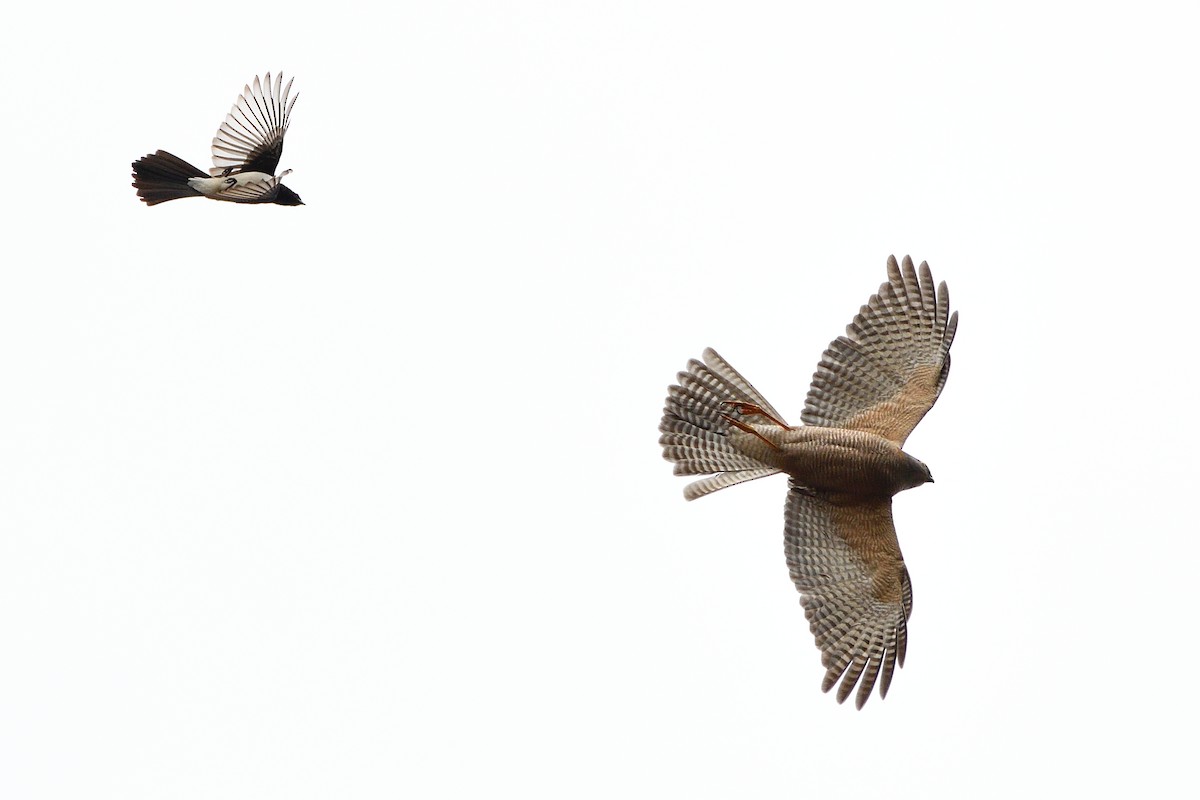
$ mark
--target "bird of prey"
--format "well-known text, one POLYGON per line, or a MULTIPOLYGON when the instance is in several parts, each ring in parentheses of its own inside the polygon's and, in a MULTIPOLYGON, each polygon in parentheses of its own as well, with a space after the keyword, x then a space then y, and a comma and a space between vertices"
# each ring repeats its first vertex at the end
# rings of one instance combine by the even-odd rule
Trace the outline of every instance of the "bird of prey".
POLYGON ((271 74, 267 73, 262 83, 256 75, 252 86, 246 86, 212 140, 213 167, 208 174, 162 149, 133 162, 134 185, 139 196, 148 206, 184 197, 201 196, 213 199, 244 203, 271 203, 283 205, 304 205, 299 196, 281 182, 291 169, 275 176, 274 171, 279 163, 292 108, 298 95, 289 99, 292 80, 283 88, 281 73, 272 85, 271 74))
POLYGON ((900 491, 934 481, 927 465, 902 450, 906 438, 938 399, 947 379, 958 314, 950 314, 946 283, 935 287, 926 262, 917 270, 906 256, 902 266, 889 256, 888 279, 824 353, 814 375, 801 418, 805 425, 792 427, 734 368, 712 349, 704 350, 703 361, 691 360, 669 391, 660 425, 662 451, 677 475, 710 475, 685 487, 685 498, 691 500, 729 486, 783 472, 790 476, 785 511, 785 557, 826 671, 821 690, 828 692, 841 679, 836 699, 842 703, 857 687, 856 706, 861 709, 878 681, 880 698, 886 696, 896 664, 903 667, 913 593, 892 520, 892 497, 900 491))

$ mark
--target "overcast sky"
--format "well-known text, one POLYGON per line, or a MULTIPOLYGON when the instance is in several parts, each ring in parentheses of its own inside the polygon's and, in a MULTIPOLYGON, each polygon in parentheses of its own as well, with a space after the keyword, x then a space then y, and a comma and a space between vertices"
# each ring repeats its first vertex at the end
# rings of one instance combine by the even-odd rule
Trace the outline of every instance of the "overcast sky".
POLYGON ((558 2, 20 5, 0 56, 5 113, 0 318, 0 792, 6 798, 586 798, 1160 796, 1193 784, 1196 702, 1196 305, 1200 48, 1187 4, 1144 4, 1124 14, 1090 4, 558 2), (961 315, 947 390, 906 444, 938 481, 897 497, 894 516, 916 595, 905 669, 860 712, 819 691, 823 670, 782 556, 784 478, 755 481, 688 504, 656 441, 665 390, 689 359, 714 346, 795 424, 819 355, 883 280, 890 253, 927 261, 961 315), (161 147, 206 169, 211 138, 244 84, 269 70, 295 77, 296 103, 280 169, 308 205, 251 207, 192 198, 147 208, 130 187, 130 161, 161 147))

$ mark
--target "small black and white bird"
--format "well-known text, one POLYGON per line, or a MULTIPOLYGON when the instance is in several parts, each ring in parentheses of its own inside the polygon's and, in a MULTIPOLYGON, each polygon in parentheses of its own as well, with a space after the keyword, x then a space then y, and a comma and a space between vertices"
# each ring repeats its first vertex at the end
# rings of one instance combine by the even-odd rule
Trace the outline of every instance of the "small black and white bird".
POLYGON ((242 203, 273 203, 283 205, 304 205, 299 196, 281 182, 291 169, 275 176, 274 171, 279 163, 292 107, 299 94, 289 100, 292 79, 281 91, 283 75, 279 73, 273 85, 268 72, 263 83, 255 76, 252 89, 248 84, 236 101, 212 141, 213 167, 206 176, 201 170, 162 149, 133 162, 133 185, 143 202, 153 205, 175 199, 196 196, 242 203))

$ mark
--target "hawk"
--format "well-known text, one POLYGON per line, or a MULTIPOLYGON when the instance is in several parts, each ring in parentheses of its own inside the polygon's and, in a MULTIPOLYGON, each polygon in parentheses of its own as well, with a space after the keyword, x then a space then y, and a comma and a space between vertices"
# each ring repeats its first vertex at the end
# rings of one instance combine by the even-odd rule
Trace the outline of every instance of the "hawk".
POLYGON ((298 95, 289 98, 292 80, 284 87, 280 73, 273 83, 268 72, 263 83, 255 76, 252 87, 247 84, 212 141, 213 166, 208 174, 162 149, 133 162, 134 185, 139 196, 148 206, 184 197, 203 196, 218 200, 257 204, 304 205, 298 194, 282 184, 282 180, 291 170, 274 175, 282 155, 284 137, 290 123, 290 113, 298 95))
POLYGON ((908 256, 900 266, 892 256, 887 260, 888 279, 823 355, 812 380, 799 427, 792 427, 735 369, 711 348, 704 351, 702 360, 692 360, 670 388, 659 429, 664 458, 673 462, 676 475, 710 475, 685 487, 685 499, 692 500, 729 486, 783 472, 790 476, 785 511, 785 556, 826 672, 821 689, 827 693, 841 679, 836 698, 840 704, 857 688, 856 705, 861 710, 878 681, 880 698, 886 696, 896 665, 903 666, 913 594, 892 519, 892 497, 900 491, 934 481, 927 465, 901 449, 910 433, 934 404, 946 383, 958 314, 950 314, 946 283, 935 286, 926 262, 916 269, 908 256))

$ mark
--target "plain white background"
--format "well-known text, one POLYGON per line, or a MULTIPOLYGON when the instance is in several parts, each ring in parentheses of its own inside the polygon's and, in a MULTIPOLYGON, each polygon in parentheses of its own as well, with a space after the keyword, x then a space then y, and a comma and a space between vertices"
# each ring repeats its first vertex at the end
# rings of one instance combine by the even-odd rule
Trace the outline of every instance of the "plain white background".
POLYGON ((631 2, 353 4, 24 6, 12 12, 2 61, 4 177, 0 325, 0 795, 13 798, 867 797, 1160 796, 1191 786, 1196 702, 1194 345, 1200 53, 1189 5, 712 3, 631 2), (763 480, 687 504, 655 441, 664 391, 689 358, 714 345, 795 423, 818 356, 883 280, 889 253, 928 261, 962 314, 948 389, 907 443, 938 481, 897 498, 895 516, 916 592, 906 668, 861 713, 818 691, 823 672, 782 556, 783 479, 763 480), (130 187, 129 162, 160 147, 206 168, 210 138, 245 82, 283 68, 300 94, 281 165, 306 207, 249 207, 194 199, 145 208, 130 187))

